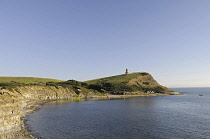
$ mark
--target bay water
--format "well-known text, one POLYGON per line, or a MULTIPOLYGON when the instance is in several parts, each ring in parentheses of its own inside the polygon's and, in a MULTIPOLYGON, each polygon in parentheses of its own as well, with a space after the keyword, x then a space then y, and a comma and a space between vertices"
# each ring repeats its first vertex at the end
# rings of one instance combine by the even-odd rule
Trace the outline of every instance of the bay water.
POLYGON ((26 116, 26 124, 29 130, 37 137, 48 139, 210 139, 210 88, 171 88, 175 91, 186 92, 182 95, 159 96, 147 97, 140 97, 121 99, 116 99, 92 101, 73 102, 65 101, 56 101, 52 103, 45 104, 39 111, 35 112, 30 115, 26 116), (199 96, 199 94, 203 94, 203 96, 199 96))

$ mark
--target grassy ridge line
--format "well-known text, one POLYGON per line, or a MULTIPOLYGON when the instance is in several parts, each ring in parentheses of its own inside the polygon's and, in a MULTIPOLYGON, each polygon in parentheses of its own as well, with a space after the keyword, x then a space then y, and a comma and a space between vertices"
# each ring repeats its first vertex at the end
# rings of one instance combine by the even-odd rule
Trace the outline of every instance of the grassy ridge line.
POLYGON ((108 77, 106 77, 98 79, 91 80, 85 81, 85 83, 94 84, 98 83, 99 82, 103 82, 116 83, 127 82, 132 79, 138 76, 144 75, 145 74, 149 74, 145 72, 137 72, 135 73, 125 74, 119 75, 108 77))
POLYGON ((61 82, 62 80, 53 79, 45 78, 30 77, 0 77, 0 82, 9 82, 13 81, 23 83, 36 83, 40 82, 44 83, 49 82, 61 82))

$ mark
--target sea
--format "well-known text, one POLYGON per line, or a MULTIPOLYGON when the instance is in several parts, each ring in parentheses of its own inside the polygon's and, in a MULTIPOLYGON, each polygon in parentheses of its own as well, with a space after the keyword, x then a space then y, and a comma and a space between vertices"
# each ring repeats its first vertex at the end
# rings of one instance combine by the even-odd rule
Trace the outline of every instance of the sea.
POLYGON ((171 88, 175 91, 185 92, 181 95, 156 96, 119 99, 76 101, 56 101, 46 104, 37 111, 25 117, 28 130, 30 130, 35 137, 46 139, 210 139, 210 88, 171 88), (200 93, 204 96, 199 96, 200 93))

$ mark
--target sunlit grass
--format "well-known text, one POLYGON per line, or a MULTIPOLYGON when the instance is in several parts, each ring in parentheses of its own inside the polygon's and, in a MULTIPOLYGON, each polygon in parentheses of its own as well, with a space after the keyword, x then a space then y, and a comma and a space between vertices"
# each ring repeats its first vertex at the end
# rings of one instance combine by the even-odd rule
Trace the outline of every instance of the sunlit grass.
POLYGON ((9 82, 13 81, 21 83, 39 83, 54 82, 59 82, 63 80, 51 79, 47 78, 43 78, 29 77, 0 77, 0 82, 9 82))
POLYGON ((145 75, 149 74, 145 72, 138 72, 136 73, 125 74, 114 76, 108 77, 97 79, 86 81, 86 83, 93 84, 100 82, 105 82, 114 83, 118 83, 125 82, 126 83, 130 80, 138 76, 145 75))

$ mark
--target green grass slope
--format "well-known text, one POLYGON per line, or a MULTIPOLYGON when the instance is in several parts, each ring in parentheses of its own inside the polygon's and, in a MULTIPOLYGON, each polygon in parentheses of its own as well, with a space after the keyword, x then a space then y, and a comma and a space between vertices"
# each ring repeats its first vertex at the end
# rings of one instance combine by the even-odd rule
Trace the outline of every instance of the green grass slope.
POLYGON ((27 84, 32 83, 32 84, 36 83, 40 83, 53 82, 59 82, 62 80, 51 79, 47 78, 43 78, 29 77, 0 77, 0 82, 2 83, 15 81, 14 82, 24 83, 27 84))
POLYGON ((86 81, 84 82, 91 84, 95 84, 101 82, 117 83, 127 82, 132 79, 138 76, 142 76, 147 75, 149 74, 145 72, 139 72, 135 73, 125 74, 113 76, 102 78, 92 80, 86 81))
POLYGON ((173 90, 171 90, 157 83, 157 81, 153 79, 153 78, 149 73, 143 72, 137 72, 135 73, 125 74, 114 76, 97 79, 86 81, 85 82, 85 83, 90 84, 90 88, 92 84, 92 89, 97 89, 98 91, 103 90, 110 92, 117 91, 115 92, 126 91, 133 92, 138 91, 145 92, 149 91, 153 91, 157 93, 169 92, 173 90))

